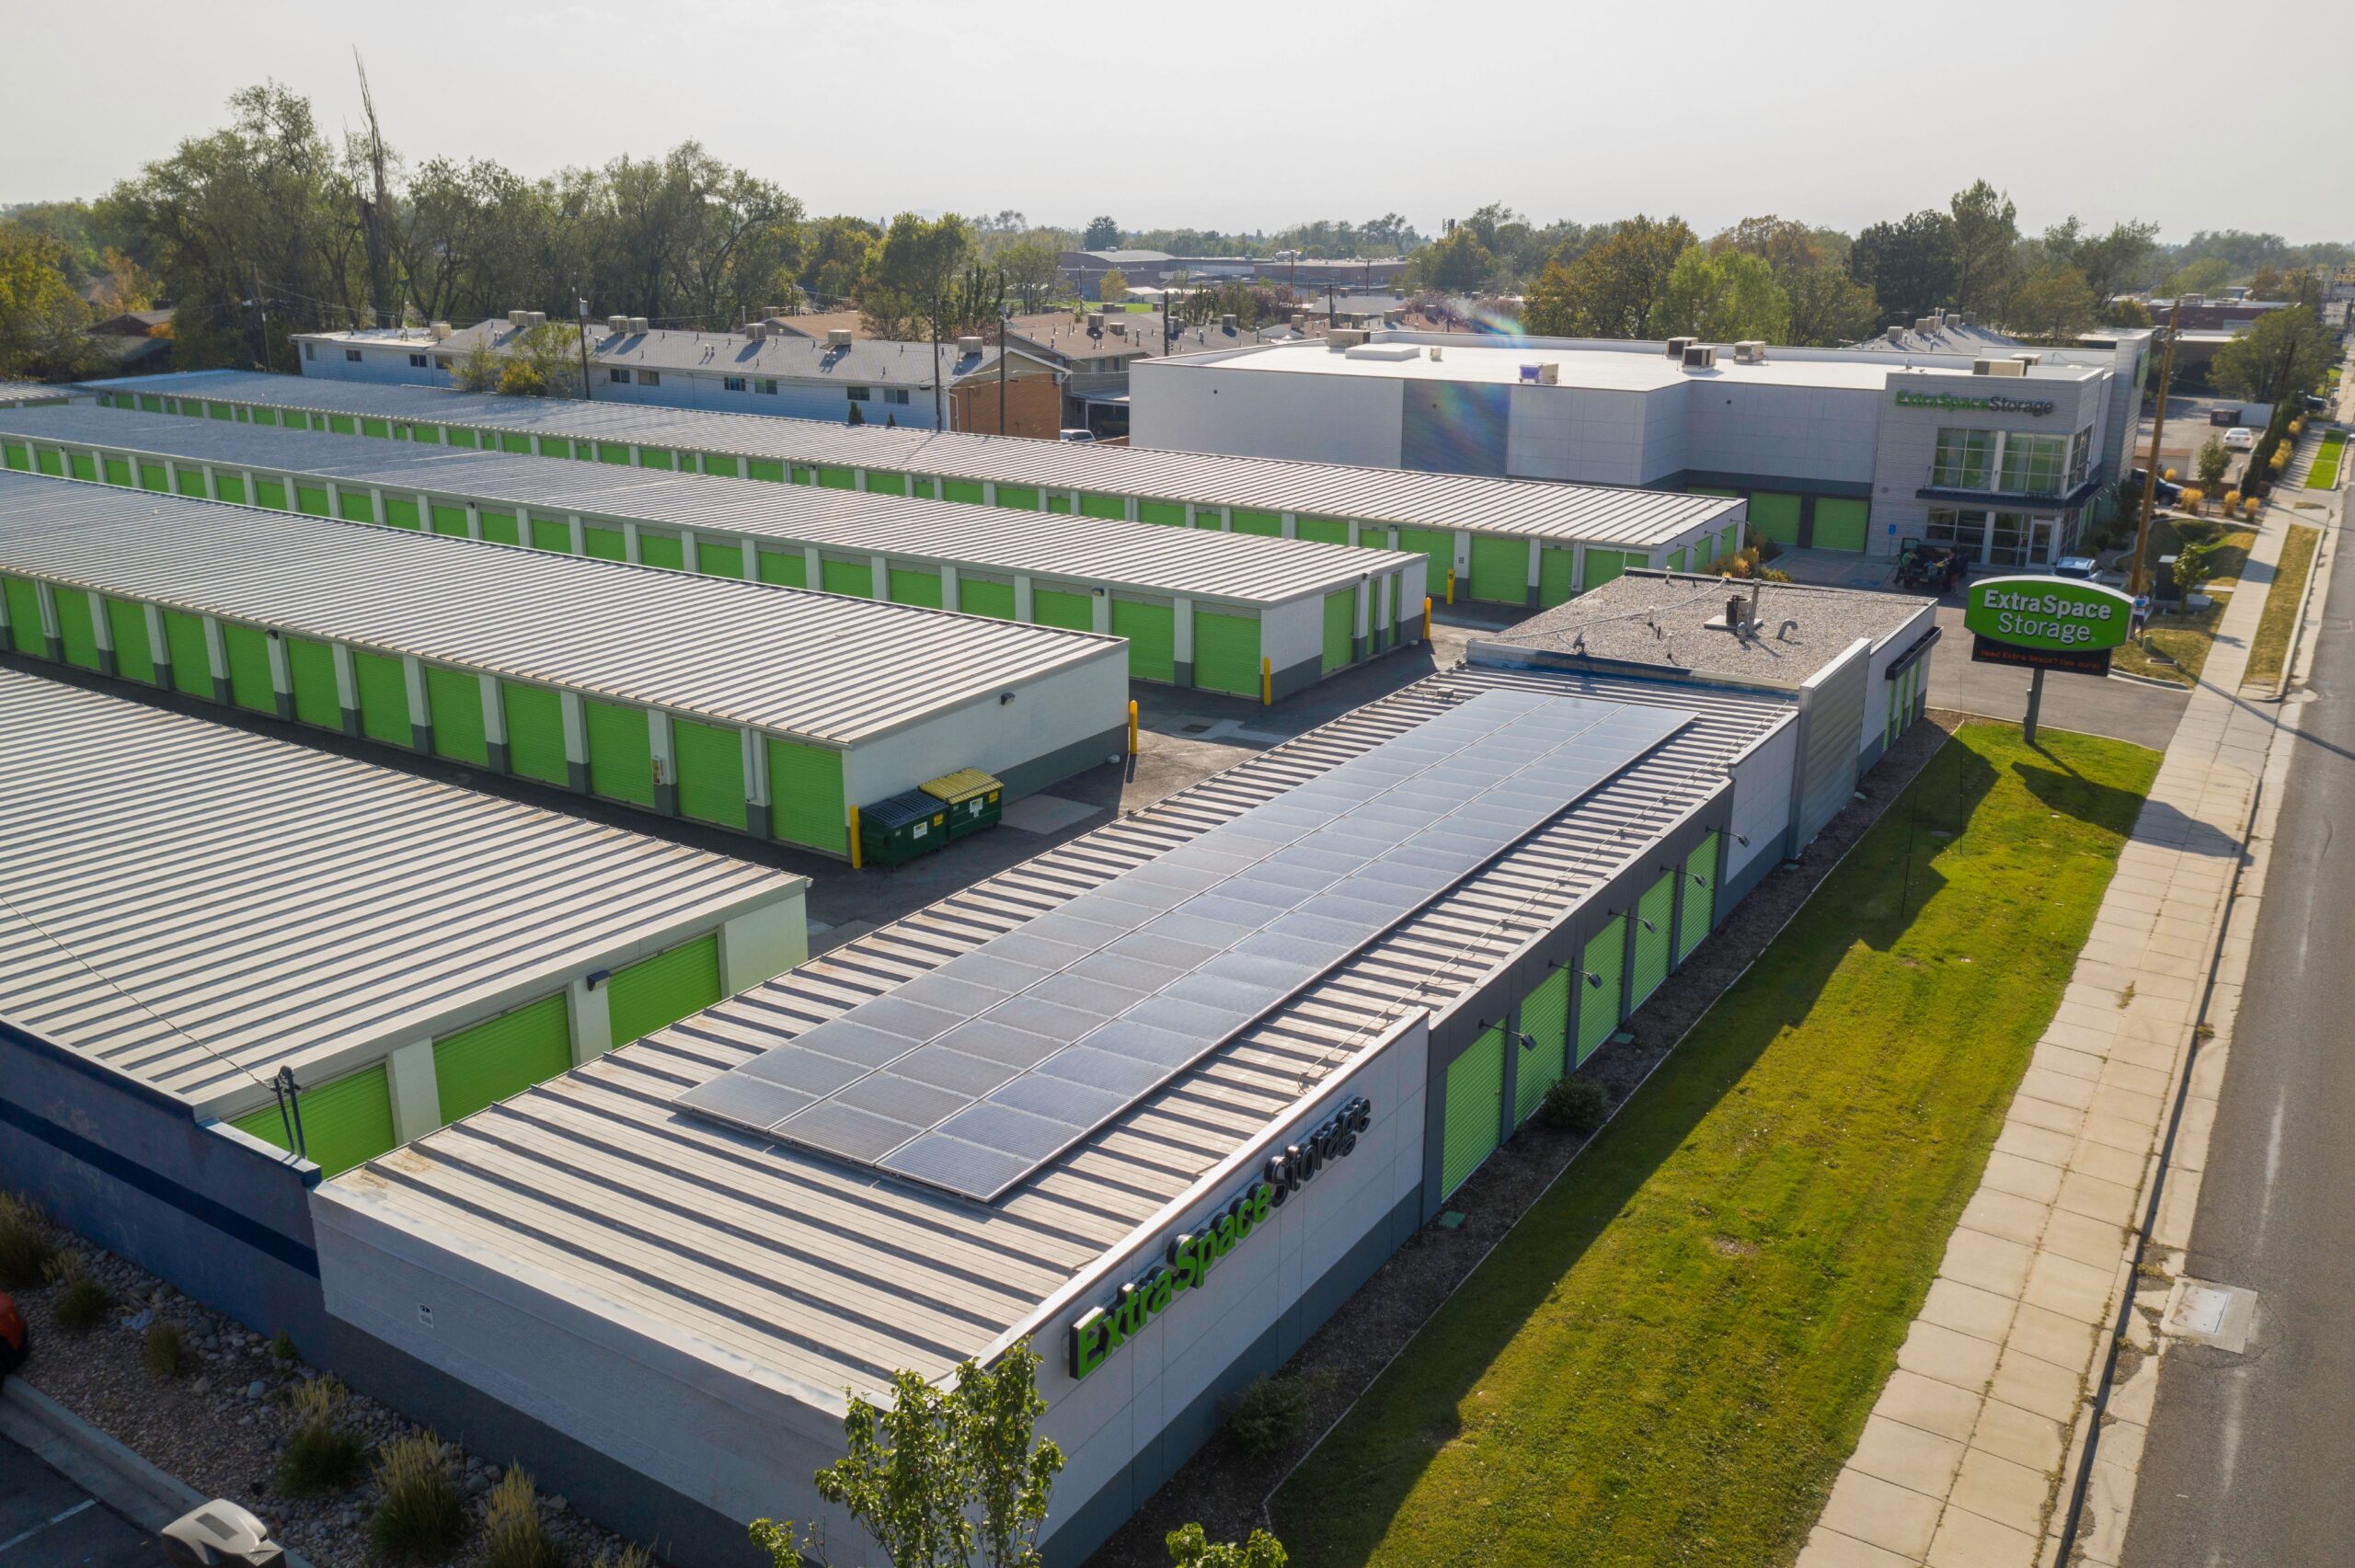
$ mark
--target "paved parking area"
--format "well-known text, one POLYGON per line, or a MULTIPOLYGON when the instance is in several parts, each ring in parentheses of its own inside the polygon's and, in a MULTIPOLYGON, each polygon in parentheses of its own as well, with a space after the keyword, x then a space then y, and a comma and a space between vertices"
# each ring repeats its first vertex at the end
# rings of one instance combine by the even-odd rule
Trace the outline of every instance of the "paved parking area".
POLYGON ((163 1568, 169 1561, 159 1542, 92 1497, 26 1448, 0 1436, 0 1568, 163 1568))

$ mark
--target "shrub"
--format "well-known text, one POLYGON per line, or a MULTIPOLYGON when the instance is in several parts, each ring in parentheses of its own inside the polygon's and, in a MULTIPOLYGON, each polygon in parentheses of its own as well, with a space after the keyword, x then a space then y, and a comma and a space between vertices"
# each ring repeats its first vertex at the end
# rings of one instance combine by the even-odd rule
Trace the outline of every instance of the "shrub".
POLYGON ((1541 1103, 1539 1115, 1549 1127, 1581 1135, 1591 1133, 1603 1124, 1608 1112, 1607 1100, 1601 1084, 1591 1079, 1568 1075, 1549 1087, 1541 1103))
POLYGON ((1248 1458, 1265 1458, 1289 1446, 1302 1435, 1309 1414, 1309 1393, 1297 1379, 1262 1377, 1253 1380, 1224 1403, 1227 1430, 1248 1458))
POLYGON ((2257 519, 2262 509, 2261 498, 2255 496, 2245 497, 2244 507, 2244 514, 2246 520, 2253 521, 2257 519))
POLYGON ((85 1334, 100 1326, 115 1301, 109 1290, 88 1275, 83 1259, 77 1253, 63 1253, 50 1265, 49 1276, 62 1288, 52 1305, 52 1316, 59 1326, 74 1336, 85 1334))
POLYGON ((655 1561, 652 1551, 636 1543, 625 1543, 618 1554, 609 1551, 601 1552, 593 1568, 655 1568, 655 1561))
POLYGON ((144 1355, 146 1366, 158 1376, 168 1379, 177 1378, 184 1369, 189 1357, 190 1347, 188 1336, 178 1323, 168 1320, 159 1319, 151 1323, 145 1333, 144 1355))
POLYGON ((562 1568, 563 1557, 540 1520, 535 1488, 530 1475, 511 1461, 500 1482, 489 1494, 486 1517, 487 1546, 484 1559, 487 1568, 562 1568))
POLYGON ((2205 492, 2197 486, 2186 486, 2181 491, 2178 502, 2183 510, 2194 517, 2201 516, 2206 498, 2205 492))
POLYGON ((291 1401, 297 1424, 281 1456, 277 1474, 280 1490, 293 1496, 305 1496, 346 1490, 357 1483, 366 1470, 361 1439, 338 1425, 337 1416, 345 1398, 343 1387, 333 1378, 317 1378, 296 1386, 291 1401))
POLYGON ((2236 489, 2227 489, 2222 498, 2221 506, 2227 518, 2233 512, 2238 509, 2243 498, 2242 493, 2236 489))
POLYGON ((465 1531, 464 1515, 444 1445, 430 1431, 394 1438, 380 1448, 374 1471, 379 1501, 367 1527, 371 1543, 380 1555, 396 1562, 423 1563, 439 1562, 453 1554, 465 1531))
POLYGON ((46 1279, 57 1252, 53 1235, 42 1212, 34 1205, 12 1194, 0 1192, 0 1288, 27 1289, 46 1279))
POLYGON ((270 1355, 281 1363, 293 1364, 298 1357, 299 1352, 288 1331, 281 1329, 274 1336, 270 1345, 270 1355))
POLYGON ((2211 436, 2198 452, 2196 468, 2201 485, 2213 485, 2223 477, 2230 464, 2230 454, 2219 437, 2211 436))

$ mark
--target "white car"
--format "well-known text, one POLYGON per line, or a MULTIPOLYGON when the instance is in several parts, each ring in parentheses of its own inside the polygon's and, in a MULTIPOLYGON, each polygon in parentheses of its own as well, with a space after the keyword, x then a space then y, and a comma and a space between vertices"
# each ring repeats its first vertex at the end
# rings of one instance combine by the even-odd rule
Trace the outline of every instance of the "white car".
POLYGON ((1060 431, 1059 441, 1068 443, 1091 443, 1097 441, 1097 436, 1092 430, 1085 429, 1064 429, 1060 431))
POLYGON ((2223 437, 2223 443, 2228 450, 2244 451, 2254 449, 2255 432, 2246 427, 2235 427, 2226 430, 2223 437))

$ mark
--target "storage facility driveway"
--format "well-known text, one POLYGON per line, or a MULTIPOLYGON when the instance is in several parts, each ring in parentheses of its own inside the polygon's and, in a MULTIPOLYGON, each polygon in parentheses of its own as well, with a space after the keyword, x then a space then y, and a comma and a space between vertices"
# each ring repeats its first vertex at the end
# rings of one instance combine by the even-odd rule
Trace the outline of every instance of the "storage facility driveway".
MULTIPOLYGON (((2123 678, 2102 679, 2054 673, 2046 680, 2040 723, 2048 727, 2108 737, 2162 751, 2167 747, 2190 697, 2189 689, 2168 689, 2123 678)), ((1965 629, 1959 594, 1941 601, 1937 619, 1943 636, 1933 663, 1928 699, 1931 706, 2017 723, 2024 714, 2030 675, 2016 668, 1971 662, 1970 635, 1965 629)))
POLYGON ((0 1437, 0 1564, 7 1568, 163 1568, 169 1561, 159 1542, 93 1498, 27 1448, 8 1438, 0 1437))

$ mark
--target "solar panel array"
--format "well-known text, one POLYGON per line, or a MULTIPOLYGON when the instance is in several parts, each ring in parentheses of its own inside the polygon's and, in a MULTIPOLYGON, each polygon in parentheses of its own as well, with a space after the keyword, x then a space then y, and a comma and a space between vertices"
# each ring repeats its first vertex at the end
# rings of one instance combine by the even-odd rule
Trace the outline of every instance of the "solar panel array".
POLYGON ((1690 715, 1653 707, 1499 690, 1482 694, 924 975, 678 1096, 680 1106, 740 1127, 982 1201, 992 1201, 1470 873, 1671 738, 1690 715))

